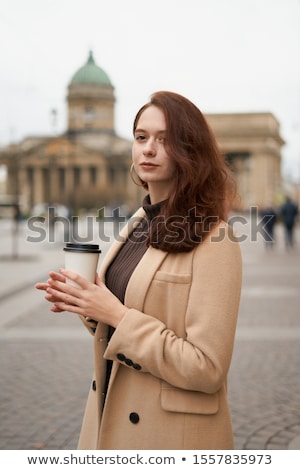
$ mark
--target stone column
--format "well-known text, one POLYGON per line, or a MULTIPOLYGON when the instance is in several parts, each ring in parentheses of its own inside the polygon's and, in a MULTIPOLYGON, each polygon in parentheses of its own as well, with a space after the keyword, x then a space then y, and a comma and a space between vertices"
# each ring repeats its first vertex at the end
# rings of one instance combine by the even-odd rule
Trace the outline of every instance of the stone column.
POLYGON ((46 202, 42 200, 43 198, 43 188, 42 173, 42 169, 39 167, 35 167, 33 171, 33 181, 32 194, 31 201, 32 199, 34 205, 36 204, 46 202))

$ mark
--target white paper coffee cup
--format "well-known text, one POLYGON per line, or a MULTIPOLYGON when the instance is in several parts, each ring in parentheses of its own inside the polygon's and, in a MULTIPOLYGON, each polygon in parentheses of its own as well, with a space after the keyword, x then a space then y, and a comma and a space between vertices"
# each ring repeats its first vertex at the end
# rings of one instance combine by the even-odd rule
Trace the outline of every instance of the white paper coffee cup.
MULTIPOLYGON (((65 268, 73 271, 91 282, 95 282, 97 268, 100 252, 99 245, 91 244, 67 243, 64 248, 65 254, 65 268)), ((68 283, 78 286, 76 283, 70 280, 67 280, 68 283)))

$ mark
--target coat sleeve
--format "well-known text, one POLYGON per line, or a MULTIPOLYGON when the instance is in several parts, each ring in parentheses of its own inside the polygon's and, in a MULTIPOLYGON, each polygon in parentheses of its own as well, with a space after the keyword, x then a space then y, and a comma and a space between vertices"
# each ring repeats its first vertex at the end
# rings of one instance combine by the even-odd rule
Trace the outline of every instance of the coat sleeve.
POLYGON ((215 393, 226 379, 232 355, 240 297, 242 273, 241 249, 225 223, 212 231, 205 241, 194 250, 191 285, 186 309, 180 313, 185 317, 185 337, 179 337, 165 324, 158 319, 131 308, 119 324, 108 345, 104 357, 121 362, 126 366, 136 368, 140 373, 147 372, 178 388, 201 391, 207 393, 215 393))

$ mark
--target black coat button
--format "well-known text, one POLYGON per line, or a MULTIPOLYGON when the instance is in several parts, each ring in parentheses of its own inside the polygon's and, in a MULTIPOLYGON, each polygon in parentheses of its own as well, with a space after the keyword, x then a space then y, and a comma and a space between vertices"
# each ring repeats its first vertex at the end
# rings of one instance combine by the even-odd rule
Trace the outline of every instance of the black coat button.
POLYGON ((133 365, 133 361, 131 360, 132 359, 126 358, 124 362, 125 362, 126 365, 131 366, 133 365))
POLYGON ((125 361, 126 357, 124 354, 120 353, 118 353, 117 356, 118 359, 123 362, 125 361))
POLYGON ((130 421, 134 424, 137 424, 138 423, 140 418, 139 419, 139 415, 135 412, 131 412, 133 413, 130 413, 129 417, 130 421))
POLYGON ((96 390, 96 380, 93 380, 92 384, 92 388, 95 392, 96 390))
POLYGON ((142 369, 141 365, 137 363, 133 363, 133 368, 136 370, 141 370, 142 369))

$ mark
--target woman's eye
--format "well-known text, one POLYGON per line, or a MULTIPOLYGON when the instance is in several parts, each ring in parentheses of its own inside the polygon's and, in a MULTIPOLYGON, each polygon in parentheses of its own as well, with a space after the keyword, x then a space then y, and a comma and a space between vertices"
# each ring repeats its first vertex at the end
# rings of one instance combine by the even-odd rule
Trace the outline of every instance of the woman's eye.
POLYGON ((144 139, 147 138, 143 135, 136 135, 135 138, 135 140, 140 141, 146 140, 144 139))
POLYGON ((166 138, 162 136, 157 138, 157 142, 162 143, 160 144, 164 144, 166 140, 166 138))

